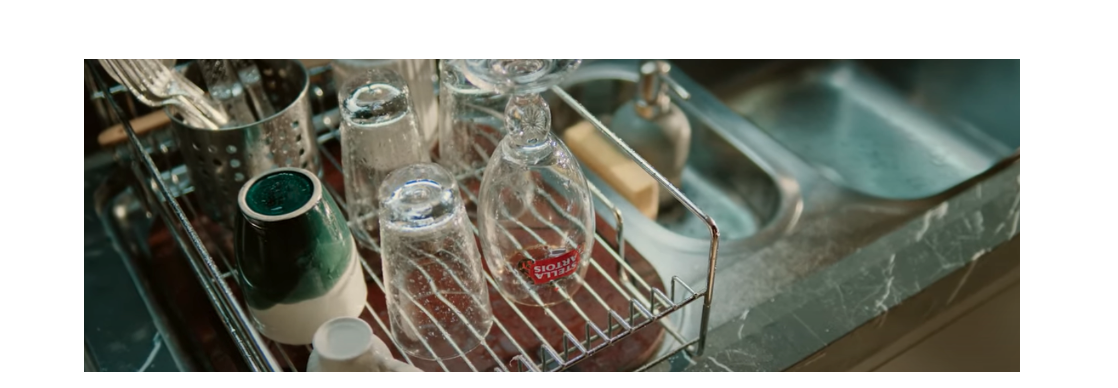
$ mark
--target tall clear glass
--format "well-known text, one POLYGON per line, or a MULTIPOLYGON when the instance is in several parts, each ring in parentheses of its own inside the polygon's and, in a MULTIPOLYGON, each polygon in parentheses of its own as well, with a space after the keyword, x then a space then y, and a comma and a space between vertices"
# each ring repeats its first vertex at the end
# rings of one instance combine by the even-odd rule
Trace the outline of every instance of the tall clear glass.
POLYGON ((446 359, 467 353, 482 343, 491 327, 493 319, 479 251, 454 178, 447 170, 434 163, 421 163, 400 168, 389 175, 380 188, 381 204, 380 229, 383 276, 392 334, 410 356, 426 359, 446 359))
POLYGON ((367 234, 374 235, 378 225, 376 219, 379 205, 378 188, 390 172, 400 167, 415 163, 429 162, 430 155, 424 145, 409 99, 409 89, 400 75, 391 69, 380 68, 365 71, 352 77, 338 89, 340 110, 342 118, 341 133, 342 160, 349 221, 357 225, 367 234))
POLYGON ((476 173, 480 176, 480 170, 485 168, 488 159, 504 135, 504 109, 508 101, 508 95, 500 92, 493 88, 476 85, 454 64, 462 59, 444 59, 439 62, 440 78, 439 101, 439 136, 438 147, 440 164, 458 176, 476 173))
POLYGON ((427 151, 433 150, 437 138, 438 118, 438 104, 435 89, 438 79, 436 71, 436 64, 434 59, 334 59, 331 63, 335 85, 342 85, 352 77, 370 69, 383 68, 392 69, 402 76, 408 86, 418 125, 427 151))

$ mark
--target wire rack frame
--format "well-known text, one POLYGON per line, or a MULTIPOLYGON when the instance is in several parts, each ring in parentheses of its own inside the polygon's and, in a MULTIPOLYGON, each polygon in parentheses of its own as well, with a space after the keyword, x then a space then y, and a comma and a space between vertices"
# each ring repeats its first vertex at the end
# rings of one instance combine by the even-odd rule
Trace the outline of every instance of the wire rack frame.
MULTIPOLYGON (((646 364, 637 370, 644 370, 680 350, 687 351, 694 346, 696 355, 703 354, 713 292, 719 233, 716 223, 565 91, 557 86, 551 90, 631 157, 690 211, 707 224, 711 234, 706 290, 696 291, 677 277, 671 277, 669 294, 644 282, 620 252, 625 252, 624 225, 622 213, 592 184, 591 191, 613 214, 616 222, 616 245, 607 243, 599 233, 594 238, 620 267, 618 280, 612 279, 594 257, 590 259, 591 266, 605 278, 613 290, 628 300, 628 310, 624 317, 612 309, 598 293, 583 281, 583 286, 608 313, 604 329, 595 324, 570 297, 567 302, 586 322, 583 340, 567 328, 549 307, 544 308, 546 315, 563 329, 562 352, 555 350, 515 304, 506 299, 519 321, 533 332, 541 343, 539 355, 535 358, 510 336, 505 323, 496 318, 493 325, 512 341, 518 353, 506 364, 476 331, 486 355, 494 359, 497 371, 561 371, 569 368, 651 324, 660 324, 677 344, 665 355, 646 364), (698 339, 686 340, 673 326, 666 316, 699 299, 704 299, 698 339)), ((161 173, 152 159, 152 152, 166 157, 171 151, 165 146, 146 149, 132 128, 122 109, 111 99, 107 99, 113 113, 124 124, 133 161, 132 167, 140 181, 147 200, 155 204, 159 214, 165 219, 176 242, 183 250, 206 294, 252 371, 279 371, 285 365, 293 370, 298 368, 281 346, 274 353, 270 342, 258 333, 233 292, 235 285, 233 270, 221 272, 213 254, 205 247, 206 231, 192 227, 191 219, 199 213, 189 201, 177 199, 191 191, 191 187, 184 183, 184 168, 161 173)), ((323 145, 338 136, 337 129, 318 137, 321 157, 340 171, 340 164, 323 145)), ((354 234, 361 244, 379 252, 376 242, 362 231, 354 234)), ((361 261, 367 276, 383 291, 385 286, 366 261, 361 261)), ((366 302, 366 308, 382 331, 389 333, 388 327, 366 302)), ((104 96, 112 93, 95 70, 94 81, 104 96)), ((216 249, 216 257, 228 268, 235 268, 221 250, 216 249)), ((328 189, 344 210, 344 199, 329 185, 323 185, 328 189)), ((481 171, 475 170, 457 178, 462 179, 480 179, 481 171)), ((554 210, 563 211, 547 193, 539 190, 554 210)), ((479 370, 459 348, 462 359, 471 370, 479 370)), ((494 293, 496 285, 491 275, 486 273, 486 280, 494 293)), ((463 189, 470 199, 476 202, 476 193, 463 189)), ((412 363, 406 352, 400 351, 405 362, 412 363)), ((534 208, 533 215, 540 221, 545 221, 534 208)), ((434 360, 444 370, 449 370, 441 360, 434 360)), ((87 59, 86 65, 95 69, 95 63, 87 59)), ((389 335, 392 345, 400 349, 398 343, 389 335)))

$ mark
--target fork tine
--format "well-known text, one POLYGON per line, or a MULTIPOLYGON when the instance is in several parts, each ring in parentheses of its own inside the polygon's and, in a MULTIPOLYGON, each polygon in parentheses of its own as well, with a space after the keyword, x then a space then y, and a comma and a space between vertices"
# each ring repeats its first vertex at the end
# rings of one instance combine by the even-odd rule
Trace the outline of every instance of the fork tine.
POLYGON ((186 91, 186 93, 201 96, 205 95, 206 93, 201 87, 187 79, 173 69, 156 60, 148 60, 147 66, 152 69, 177 87, 186 91))
POLYGON ((147 96, 156 101, 156 106, 169 105, 173 105, 177 107, 179 112, 187 122, 191 122, 197 126, 204 126, 205 121, 204 116, 197 108, 176 98, 168 93, 166 76, 157 71, 153 71, 152 67, 148 60, 127 60, 130 71, 134 78, 134 83, 138 84, 137 89, 142 91, 147 96))
POLYGON ((135 97, 145 104, 159 106, 163 102, 153 100, 147 91, 142 82, 137 82, 136 74, 131 69, 131 65, 128 60, 105 60, 105 64, 107 64, 111 71, 115 72, 119 82, 132 92, 135 97))
POLYGON ((128 75, 136 89, 138 91, 147 96, 151 95, 153 91, 148 87, 148 77, 142 72, 137 69, 136 63, 132 60, 120 60, 119 63, 122 69, 128 75))
POLYGON ((122 76, 119 71, 114 60, 108 59, 98 59, 98 61, 101 65, 112 78, 123 85, 124 81, 122 80, 122 76))
POLYGON ((154 91, 161 96, 165 96, 167 92, 166 81, 166 76, 152 66, 149 60, 140 59, 133 62, 138 72, 144 76, 144 81, 151 81, 151 84, 159 85, 159 90, 154 91))

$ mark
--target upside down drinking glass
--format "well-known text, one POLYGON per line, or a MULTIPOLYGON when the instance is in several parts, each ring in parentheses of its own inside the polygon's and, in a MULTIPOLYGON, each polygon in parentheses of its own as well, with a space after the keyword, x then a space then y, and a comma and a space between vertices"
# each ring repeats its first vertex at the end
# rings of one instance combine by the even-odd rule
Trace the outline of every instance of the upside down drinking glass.
POLYGON ((447 359, 469 352, 484 341, 493 321, 480 255, 453 176, 438 164, 420 163, 401 168, 391 173, 380 188, 381 205, 380 228, 383 277, 392 333, 407 354, 424 359, 447 359))
POLYGON ((379 68, 365 71, 349 78, 338 91, 342 122, 340 130, 341 134, 342 160, 349 220, 367 234, 374 234, 378 225, 376 219, 379 200, 377 191, 381 183, 388 174, 397 168, 411 164, 430 161, 430 156, 423 144, 409 97, 409 89, 399 74, 389 69, 379 68))
POLYGON ((435 60, 431 59, 334 59, 331 63, 335 85, 339 87, 353 77, 357 76, 370 69, 383 68, 394 70, 405 80, 409 90, 409 97, 414 108, 417 123, 427 151, 431 150, 435 143, 438 123, 438 102, 436 98, 435 87, 437 81, 435 60))
POLYGON ((438 144, 440 163, 454 174, 470 176, 486 167, 487 160, 503 136, 504 109, 508 101, 508 95, 500 92, 494 88, 476 84, 460 69, 462 59, 446 59, 439 62, 440 77, 439 108, 439 140, 438 144))

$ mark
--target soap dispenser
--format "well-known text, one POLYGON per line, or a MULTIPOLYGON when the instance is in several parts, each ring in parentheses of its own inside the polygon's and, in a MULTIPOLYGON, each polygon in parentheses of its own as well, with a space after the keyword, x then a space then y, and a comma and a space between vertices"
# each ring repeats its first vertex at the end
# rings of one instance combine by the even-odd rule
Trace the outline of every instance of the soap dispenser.
MULTIPOLYGON (((682 174, 689 152, 691 137, 691 128, 687 117, 679 107, 671 102, 668 92, 668 83, 667 76, 670 71, 670 65, 663 61, 647 61, 641 64, 636 96, 633 100, 624 104, 614 113, 610 126, 613 132, 649 163, 676 187, 681 188, 682 174)), ((665 189, 659 191, 659 204, 662 208, 674 201, 672 194, 665 189)))

